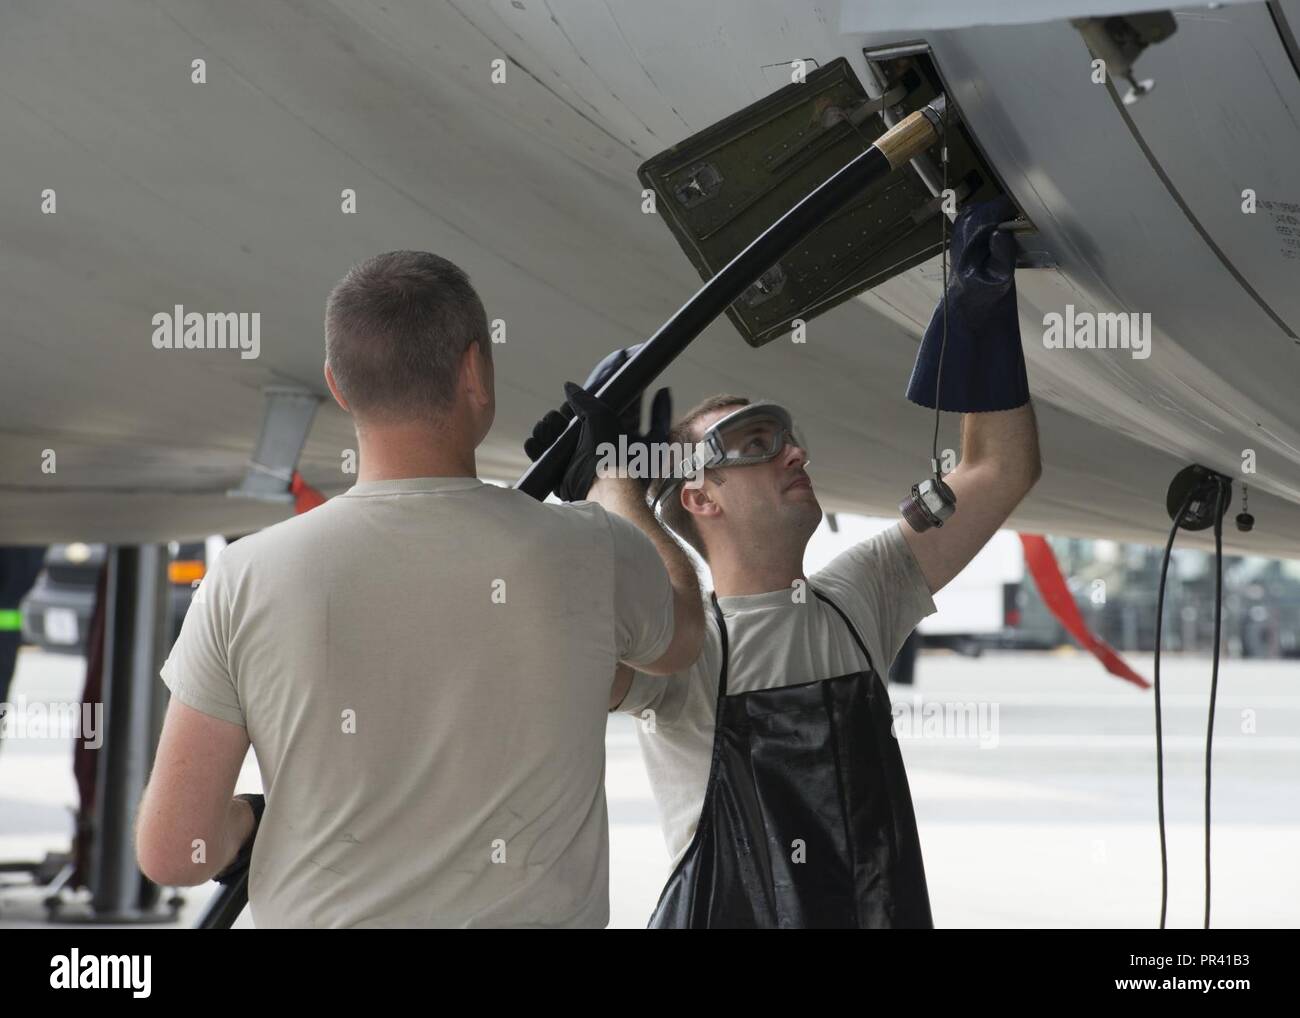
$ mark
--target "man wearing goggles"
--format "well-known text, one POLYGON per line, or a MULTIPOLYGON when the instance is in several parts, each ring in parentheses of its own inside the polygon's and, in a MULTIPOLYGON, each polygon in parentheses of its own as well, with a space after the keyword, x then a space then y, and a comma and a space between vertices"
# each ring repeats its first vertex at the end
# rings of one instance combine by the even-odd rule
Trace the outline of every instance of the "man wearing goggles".
MULTIPOLYGON (((943 525, 916 530, 908 519, 842 553, 811 577, 803 573, 804 550, 823 516, 807 468, 809 451, 785 408, 726 394, 704 401, 659 437, 692 451, 674 476, 651 481, 648 494, 664 523, 705 560, 714 581, 703 652, 691 668, 672 676, 650 676, 621 664, 614 678, 610 707, 639 717, 638 734, 674 867, 649 924, 653 927, 931 927, 933 923, 914 812, 883 677, 901 645, 919 621, 936 610, 932 596, 975 556, 1033 485, 1041 470, 1016 315, 1013 253, 995 231, 1009 210, 999 202, 964 210, 953 230, 954 279, 923 340, 907 395, 912 401, 962 413, 962 462, 943 479, 961 506, 943 525), (937 371, 940 310, 949 318, 942 388, 937 371)), ((571 403, 587 429, 593 401, 573 389, 571 403)))

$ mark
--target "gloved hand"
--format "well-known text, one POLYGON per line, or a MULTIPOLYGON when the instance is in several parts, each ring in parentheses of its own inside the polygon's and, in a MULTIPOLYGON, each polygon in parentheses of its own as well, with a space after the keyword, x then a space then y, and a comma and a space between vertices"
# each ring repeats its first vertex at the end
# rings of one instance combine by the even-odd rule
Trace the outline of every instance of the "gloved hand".
MULTIPOLYGON (((643 435, 640 431, 643 398, 638 398, 619 417, 619 434, 627 437, 629 446, 642 442, 651 443, 667 442, 672 425, 672 404, 670 390, 665 387, 658 389, 651 403, 649 428, 643 435)), ((597 364, 584 383, 583 388, 593 394, 623 366, 625 362, 638 352, 643 344, 637 344, 630 347, 614 351, 597 364)))
MULTIPOLYGON (((578 443, 555 493, 565 502, 584 500, 595 478, 602 445, 617 445, 619 431, 618 416, 606 405, 572 382, 565 382, 566 402, 580 422, 578 443)), ((567 427, 569 419, 558 410, 550 411, 535 425, 531 436, 524 444, 525 453, 534 461, 544 453, 567 427)))
POLYGON ((251 855, 265 807, 265 797, 260 794, 245 793, 234 797, 247 801, 253 813, 254 819, 253 828, 245 839, 234 859, 220 872, 214 876, 213 880, 224 885, 229 884, 243 876, 248 870, 251 860, 251 855))
MULTIPOLYGON (((999 223, 1015 216, 1015 208, 1006 195, 964 208, 956 218, 951 237, 947 313, 947 341, 943 356, 939 409, 952 412, 984 412, 1010 409, 1024 405, 1030 397, 1018 321, 1015 285, 1015 241, 1009 233, 996 230, 999 223)), ((923 337, 906 395, 911 402, 934 409, 944 324, 944 305, 941 299, 923 337)))
MULTIPOLYGON (((582 421, 577 449, 557 490, 558 496, 567 502, 584 499, 596 477, 600 446, 607 442, 617 448, 619 435, 627 436, 628 448, 639 442, 666 442, 671 425, 672 406, 670 390, 663 388, 656 393, 652 404, 650 429, 643 435, 639 433, 642 400, 638 399, 620 415, 615 415, 611 409, 592 395, 638 350, 639 345, 615 351, 603 359, 592 371, 582 388, 569 381, 565 383, 566 401, 575 416, 582 421)), ((561 411, 549 411, 534 427, 531 437, 523 444, 526 453, 533 462, 544 453, 567 427, 568 419, 561 411)))

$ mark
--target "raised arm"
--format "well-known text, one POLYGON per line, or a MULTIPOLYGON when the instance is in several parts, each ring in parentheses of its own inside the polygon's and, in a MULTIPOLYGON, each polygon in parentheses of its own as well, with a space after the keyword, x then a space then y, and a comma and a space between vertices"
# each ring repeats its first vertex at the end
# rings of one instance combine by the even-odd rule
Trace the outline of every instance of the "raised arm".
POLYGON ((941 525, 919 532, 904 520, 901 529, 933 594, 947 584, 995 534, 1041 475, 1037 425, 1030 398, 1019 326, 1015 284, 1015 242, 999 225, 1016 214, 1006 196, 964 208, 954 223, 950 252, 953 263, 945 299, 940 300, 922 341, 907 393, 908 400, 923 406, 962 414, 961 460, 943 479, 956 496, 956 512, 941 525))
MULTIPOLYGON (((667 650, 652 663, 635 662, 646 673, 664 675, 687 669, 700 654, 704 637, 703 605, 698 576, 681 545, 660 525, 646 501, 644 483, 625 476, 598 477, 597 465, 623 436, 629 446, 665 438, 671 419, 671 399, 666 389, 657 393, 652 407, 650 432, 639 435, 640 402, 620 417, 575 383, 565 383, 566 402, 581 422, 579 442, 557 492, 564 501, 591 500, 633 525, 648 537, 666 570, 673 593, 673 633, 667 650)), ((560 434, 568 422, 558 411, 551 411, 537 423, 524 449, 534 461, 560 434)), ((587 381, 588 389, 596 389, 631 352, 624 350, 613 353, 599 364, 587 381)), ((621 664, 612 680, 611 708, 621 701, 631 680, 632 671, 621 664)))
POLYGON ((959 465, 943 478, 957 497, 957 512, 940 527, 918 532, 904 520, 901 530, 921 569, 931 593, 936 593, 964 568, 1002 525, 1040 477, 1041 469, 1036 421, 1031 402, 1010 410, 963 414, 962 422, 962 453, 959 465))
MULTIPOLYGON (((673 637, 667 649, 655 662, 637 666, 649 674, 670 674, 688 668, 698 657, 702 646, 704 630, 703 605, 698 576, 683 549, 655 518, 645 500, 643 487, 636 480, 598 477, 588 491, 587 498, 600 504, 608 511, 617 514, 638 527, 653 543, 667 571, 673 590, 673 637)), ((623 666, 626 673, 623 694, 630 680, 631 671, 623 666)))

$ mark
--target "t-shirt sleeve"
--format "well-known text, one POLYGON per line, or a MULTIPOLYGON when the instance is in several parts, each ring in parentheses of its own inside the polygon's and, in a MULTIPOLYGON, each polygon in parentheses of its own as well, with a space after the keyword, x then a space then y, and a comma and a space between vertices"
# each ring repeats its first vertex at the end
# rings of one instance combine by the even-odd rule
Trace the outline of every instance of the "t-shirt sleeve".
POLYGON ((669 676, 651 675, 634 670, 632 681, 627 692, 614 711, 634 715, 640 715, 647 710, 659 711, 663 704, 670 683, 682 681, 679 676, 669 676))
POLYGON ((651 664, 667 651, 674 633, 674 592, 666 569, 652 541, 634 524, 615 514, 606 512, 613 540, 614 576, 614 611, 618 659, 634 668, 651 664))
POLYGON ((194 593, 179 635, 161 671, 162 680, 175 698, 189 707, 224 721, 246 728, 246 722, 229 665, 229 637, 231 629, 231 602, 224 565, 229 565, 229 553, 225 552, 218 558, 194 593))
POLYGON ((910 633, 923 618, 935 612, 936 607, 921 570, 901 531, 901 524, 895 524, 878 534, 847 549, 811 578, 814 587, 822 586, 832 599, 838 594, 854 623, 863 627, 863 636, 873 653, 879 651, 882 660, 872 660, 876 670, 883 676, 910 633))
POLYGON ((706 610, 704 642, 700 655, 688 669, 668 676, 652 675, 636 671, 625 697, 614 710, 619 712, 644 718, 652 711, 657 722, 664 725, 703 723, 700 719, 712 719, 718 691, 718 678, 721 666, 721 638, 712 613, 706 610))

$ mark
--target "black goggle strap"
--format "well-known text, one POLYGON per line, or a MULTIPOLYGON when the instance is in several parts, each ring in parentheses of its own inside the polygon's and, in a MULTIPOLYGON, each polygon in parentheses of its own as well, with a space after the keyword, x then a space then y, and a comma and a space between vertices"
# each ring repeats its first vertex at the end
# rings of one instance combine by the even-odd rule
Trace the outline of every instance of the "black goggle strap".
POLYGON ((697 445, 691 457, 679 465, 678 474, 665 482, 656 497, 652 506, 652 511, 658 511, 660 504, 686 481, 693 478, 706 469, 720 464, 720 446, 714 435, 709 435, 697 445))

